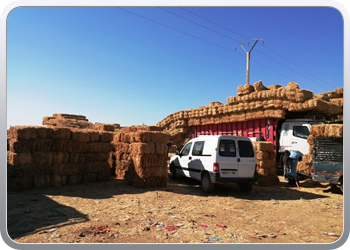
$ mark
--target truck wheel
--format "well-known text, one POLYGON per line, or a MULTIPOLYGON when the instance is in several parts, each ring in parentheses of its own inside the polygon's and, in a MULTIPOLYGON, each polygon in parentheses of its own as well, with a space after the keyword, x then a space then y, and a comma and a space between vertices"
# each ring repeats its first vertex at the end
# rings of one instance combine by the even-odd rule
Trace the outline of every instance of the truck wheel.
POLYGON ((238 184, 241 191, 244 192, 250 192, 252 188, 252 183, 240 183, 238 184))
POLYGON ((173 164, 171 164, 170 167, 170 171, 172 175, 171 174, 172 179, 177 179, 176 168, 177 167, 173 164))
POLYGON ((213 192, 215 187, 214 183, 212 183, 211 179, 208 173, 206 172, 202 174, 201 181, 201 186, 204 192, 208 193, 213 192))

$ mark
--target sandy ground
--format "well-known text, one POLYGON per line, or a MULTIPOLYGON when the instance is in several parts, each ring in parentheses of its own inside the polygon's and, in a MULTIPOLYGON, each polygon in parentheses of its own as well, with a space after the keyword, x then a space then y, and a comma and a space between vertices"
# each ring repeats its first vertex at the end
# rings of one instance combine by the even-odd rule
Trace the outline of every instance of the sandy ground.
POLYGON ((254 185, 252 191, 248 193, 241 192, 236 184, 218 184, 212 194, 207 194, 202 191, 199 182, 186 178, 170 179, 166 188, 157 188, 144 189, 131 187, 125 181, 113 179, 107 182, 101 182, 15 192, 7 192, 7 225, 10 238, 19 243, 330 243, 335 242, 343 233, 343 196, 337 188, 307 180, 301 181, 301 188, 289 187, 283 178, 279 176, 281 184, 274 186, 266 187, 254 185))

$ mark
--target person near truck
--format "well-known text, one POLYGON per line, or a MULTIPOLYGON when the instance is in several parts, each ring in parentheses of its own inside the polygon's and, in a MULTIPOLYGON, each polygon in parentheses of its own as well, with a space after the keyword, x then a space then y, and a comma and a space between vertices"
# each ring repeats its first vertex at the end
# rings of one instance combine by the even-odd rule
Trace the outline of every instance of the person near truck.
POLYGON ((300 187, 299 182, 299 174, 298 176, 296 169, 297 171, 297 165, 298 163, 301 159, 301 155, 298 153, 294 151, 292 151, 290 152, 291 164, 290 171, 286 173, 286 177, 287 177, 289 182, 287 183, 290 185, 294 185, 298 188, 300 187))
POLYGON ((290 173, 291 167, 291 163, 292 159, 290 157, 290 152, 287 150, 286 150, 282 158, 284 174, 283 175, 286 181, 288 179, 286 175, 289 171, 290 173))

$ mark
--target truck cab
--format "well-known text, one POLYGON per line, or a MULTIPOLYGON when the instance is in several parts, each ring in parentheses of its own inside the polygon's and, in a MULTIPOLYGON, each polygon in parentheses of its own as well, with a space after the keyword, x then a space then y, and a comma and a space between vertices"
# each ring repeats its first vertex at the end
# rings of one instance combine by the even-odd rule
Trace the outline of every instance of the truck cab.
POLYGON ((289 119, 282 123, 281 128, 279 143, 278 153, 282 153, 286 151, 285 150, 298 152, 302 155, 309 153, 309 145, 306 138, 310 135, 310 129, 312 125, 323 124, 323 122, 310 119, 289 119))

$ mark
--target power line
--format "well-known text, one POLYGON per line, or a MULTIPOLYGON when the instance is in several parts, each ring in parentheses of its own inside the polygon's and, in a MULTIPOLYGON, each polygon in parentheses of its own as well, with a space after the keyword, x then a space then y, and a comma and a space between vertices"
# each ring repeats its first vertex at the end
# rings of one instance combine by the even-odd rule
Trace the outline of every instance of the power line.
POLYGON ((182 31, 164 24, 153 20, 135 13, 124 9, 120 7, 116 7, 119 9, 129 13, 147 20, 158 24, 163 26, 181 33, 195 38, 200 40, 211 44, 222 48, 233 52, 235 51, 233 50, 220 45, 214 43, 196 36, 193 35, 182 31))
MULTIPOLYGON (((119 7, 116 7, 122 10, 131 14, 147 20, 155 23, 168 28, 197 39, 211 44, 229 51, 236 52, 233 50, 228 48, 209 41, 180 30, 169 26, 151 19, 119 7)), ((195 22, 189 20, 171 12, 166 10, 162 8, 159 8, 169 13, 174 15, 191 22, 204 28, 223 36, 236 41, 238 40, 236 40, 220 33, 212 30, 206 27, 195 22)), ((253 60, 252 61, 286 78, 291 79, 291 78, 284 75, 264 65, 253 60)), ((262 54, 274 61, 275 61, 280 64, 289 69, 288 67, 284 65, 269 57, 260 51, 258 52, 262 54)), ((226 28, 228 30, 234 33, 239 34, 237 33, 226 28)), ((238 53, 240 56, 245 57, 245 56, 238 53)), ((199 15, 195 14, 193 14, 199 17, 201 17, 199 15)), ((218 26, 223 27, 223 26, 218 25, 218 26)), ((299 73, 295 72, 296 73, 300 75, 299 73)), ((302 75, 303 77, 308 78, 306 77, 302 75)), ((187 11, 191 13, 193 12, 187 11)), ((202 18, 206 20, 208 19, 202 18)), ((211 23, 215 24, 214 22, 211 23)), ((311 79, 308 80, 312 81, 311 79)), ((294 71, 291 69, 290 69, 290 70, 294 71)))
MULTIPOLYGON (((246 38, 248 38, 240 34, 210 20, 201 16, 186 9, 182 7, 179 8, 191 14, 209 22, 219 27, 224 28, 224 29, 242 37, 246 38)), ((304 71, 314 77, 320 80, 330 86, 333 87, 333 86, 314 75, 302 68, 297 65, 286 58, 277 53, 265 46, 263 46, 272 52, 276 54, 287 61, 291 63, 300 69, 304 71)), ((294 72, 311 81, 315 83, 320 84, 290 68, 261 52, 257 50, 260 53, 265 56, 281 65, 294 72)), ((328 89, 328 88, 322 85, 320 85, 326 89, 328 89)), ((214 33, 221 34, 217 32, 216 32, 214 33)), ((195 22, 190 21, 193 23, 195 22)))

